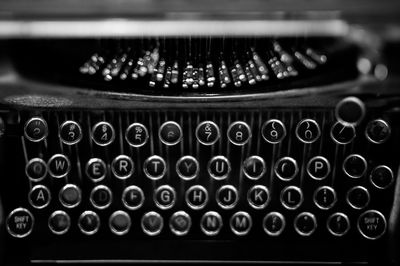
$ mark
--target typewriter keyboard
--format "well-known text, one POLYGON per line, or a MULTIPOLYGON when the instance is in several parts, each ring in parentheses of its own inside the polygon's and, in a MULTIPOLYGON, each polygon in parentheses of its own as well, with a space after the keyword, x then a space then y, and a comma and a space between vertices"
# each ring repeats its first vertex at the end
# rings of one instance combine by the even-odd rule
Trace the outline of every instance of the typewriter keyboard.
POLYGON ((14 181, 23 192, 7 191, 20 204, 9 210, 7 221, 8 233, 17 238, 57 235, 102 237, 153 238, 227 239, 238 238, 344 238, 348 237, 375 240, 385 236, 393 193, 393 185, 397 172, 395 159, 398 129, 394 124, 391 114, 379 114, 375 117, 368 116, 357 126, 346 125, 337 121, 331 109, 296 110, 292 109, 270 110, 233 110, 216 112, 212 110, 174 111, 57 111, 16 112, 19 121, 9 132, 11 137, 8 145, 13 145, 15 153, 7 155, 14 161, 17 173, 14 181))

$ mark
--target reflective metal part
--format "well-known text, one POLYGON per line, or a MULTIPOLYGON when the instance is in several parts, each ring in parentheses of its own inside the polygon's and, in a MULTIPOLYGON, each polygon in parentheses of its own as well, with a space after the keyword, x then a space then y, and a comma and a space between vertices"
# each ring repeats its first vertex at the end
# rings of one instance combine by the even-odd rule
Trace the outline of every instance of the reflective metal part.
POLYGON ((193 89, 195 89, 199 88, 199 69, 197 68, 193 68, 193 86, 192 84, 193 89))
POLYGON ((255 52, 254 48, 252 48, 252 58, 258 71, 260 74, 262 80, 267 80, 269 79, 268 70, 266 65, 262 60, 259 55, 255 52))
POLYGON ((234 64, 237 71, 237 73, 238 77, 241 82, 245 82, 247 81, 246 76, 244 70, 242 66, 238 60, 235 60, 234 64))
POLYGON ((157 70, 156 79, 159 83, 160 82, 163 80, 164 76, 165 69, 166 65, 166 61, 162 58, 161 58, 158 65, 157 70))
POLYGON ((274 51, 278 53, 280 61, 286 64, 292 64, 294 60, 292 56, 286 51, 285 51, 277 41, 274 41, 273 44, 274 51))
POLYGON ((193 65, 189 62, 187 62, 187 65, 184 72, 184 76, 187 78, 183 80, 185 80, 188 87, 190 87, 192 86, 194 81, 193 74, 194 68, 193 70, 193 65), (185 74, 186 72, 186 76, 185 74))
POLYGON ((213 66, 211 62, 208 62, 206 66, 206 76, 207 80, 206 78, 207 86, 209 87, 213 87, 215 82, 214 70, 213 66))
POLYGON ((232 83, 230 78, 228 69, 225 62, 222 60, 221 59, 220 65, 218 70, 219 74, 220 87, 222 88, 226 88, 228 84, 232 83))
POLYGON ((247 77, 248 82, 250 85, 254 85, 256 84, 256 80, 254 76, 253 75, 253 74, 250 69, 249 64, 246 64, 245 69, 245 73, 247 77))
POLYGON ((125 53, 123 54, 117 58, 116 62, 112 66, 110 73, 112 77, 116 77, 120 72, 121 69, 127 58, 127 54, 125 53))
POLYGON ((279 65, 276 57, 274 57, 268 60, 268 64, 269 64, 271 68, 274 73, 275 77, 279 79, 283 79, 285 76, 283 72, 281 67, 279 65))
POLYGON ((295 51, 294 55, 303 66, 310 70, 312 70, 316 68, 317 67, 316 63, 315 63, 300 52, 299 51, 295 51))
POLYGON ((175 61, 172 68, 171 76, 170 80, 172 84, 174 84, 178 83, 179 73, 179 68, 178 61, 175 61))
POLYGON ((139 76, 143 77, 148 73, 153 73, 154 69, 152 68, 151 61, 152 60, 151 55, 151 51, 146 51, 143 57, 143 64, 139 69, 139 76))
POLYGON ((131 75, 131 78, 135 80, 138 79, 140 71, 140 70, 142 67, 144 63, 144 59, 141 57, 139 57, 136 63, 136 65, 131 75))
POLYGON ((240 79, 239 78, 238 72, 236 68, 237 67, 232 67, 231 66, 230 71, 235 87, 240 87, 242 84, 240 79))
POLYGON ((306 54, 312 58, 315 61, 319 64, 321 65, 326 63, 327 61, 327 56, 322 54, 320 54, 311 48, 307 48, 306 50, 306 54))
POLYGON ((169 88, 171 81, 172 73, 172 69, 171 67, 167 67, 166 73, 165 75, 163 87, 165 88, 169 88))
POLYGON ((157 79, 157 75, 158 73, 156 68, 151 75, 149 83, 150 88, 151 87, 155 87, 157 79))
POLYGON ((205 79, 205 74, 203 66, 200 63, 198 70, 198 82, 200 86, 204 86, 206 84, 205 79))
MULTIPOLYGON (((247 64, 249 68, 250 72, 257 82, 263 81, 262 80, 262 78, 260 73, 259 73, 257 68, 253 60, 249 60, 247 64)), ((249 77, 248 79, 250 80, 249 77)))
POLYGON ((122 71, 119 76, 120 80, 126 80, 128 78, 131 71, 133 67, 134 62, 133 59, 130 59, 124 67, 122 71))
POLYGON ((105 59, 101 56, 96 54, 93 58, 92 56, 92 62, 89 67, 88 74, 93 75, 97 73, 104 64, 105 63, 105 59))

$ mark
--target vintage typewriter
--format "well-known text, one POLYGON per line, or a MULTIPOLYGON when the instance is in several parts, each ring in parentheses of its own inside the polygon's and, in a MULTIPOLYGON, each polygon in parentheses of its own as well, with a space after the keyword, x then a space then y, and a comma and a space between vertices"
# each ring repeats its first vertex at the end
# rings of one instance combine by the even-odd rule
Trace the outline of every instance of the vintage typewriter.
POLYGON ((388 29, 386 22, 396 25, 399 3, 384 0, 380 6, 369 3, 364 9, 356 11, 340 1, 326 1, 296 10, 277 2, 251 1, 247 4, 222 1, 212 6, 200 2, 171 1, 169 7, 161 2, 122 1, 115 5, 108 1, 100 1, 98 6, 85 3, 56 1, 57 7, 47 1, 41 1, 41 8, 26 8, 27 2, 21 1, 1 3, 0 39, 0 185, 1 265, 33 264, 180 263, 350 264, 365 263, 398 264, 399 215, 400 103, 398 84, 399 30, 395 27, 388 29), (383 19, 372 26, 365 21, 373 15, 383 19))

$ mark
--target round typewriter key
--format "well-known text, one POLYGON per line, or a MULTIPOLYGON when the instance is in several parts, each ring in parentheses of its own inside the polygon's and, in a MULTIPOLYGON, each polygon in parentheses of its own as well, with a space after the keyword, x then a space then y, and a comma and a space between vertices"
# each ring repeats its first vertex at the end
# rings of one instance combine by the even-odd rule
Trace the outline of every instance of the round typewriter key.
POLYGON ((24 208, 18 208, 14 210, 8 215, 8 216, 6 220, 6 227, 9 234, 14 237, 19 238, 23 238, 27 236, 32 232, 34 225, 34 217, 30 211, 24 208))
POLYGON ((66 176, 69 173, 71 166, 69 159, 64 155, 62 154, 54 154, 49 160, 47 164, 48 166, 48 170, 50 175, 55 178, 62 178, 66 176))
POLYGON ((48 134, 48 126, 46 122, 43 118, 39 117, 33 117, 26 122, 24 128, 24 134, 27 139, 33 142, 39 142, 46 138, 48 134))
POLYGON ((46 177, 47 173, 47 166, 45 162, 42 159, 38 158, 32 158, 27 164, 25 168, 25 172, 28 178, 32 181, 37 182, 41 181, 46 177))
POLYGON ((327 186, 324 186, 317 188, 314 193, 313 198, 315 205, 319 208, 325 210, 332 208, 335 204, 337 200, 336 194, 335 190, 331 187, 327 186))
POLYGON ((154 193, 154 201, 159 208, 164 210, 172 208, 174 206, 176 199, 176 194, 175 189, 168 185, 164 185, 157 188, 154 193))
POLYGON ((247 177, 252 180, 257 180, 263 176, 265 174, 266 170, 266 166, 264 161, 261 157, 257 156, 251 156, 244 161, 243 166, 243 171, 246 177, 247 177))
POLYGON ((344 124, 349 125, 356 125, 360 123, 363 119, 365 115, 365 106, 364 104, 359 98, 355 97, 347 97, 343 99, 336 105, 335 111, 335 115, 338 121, 339 121, 344 124))
POLYGON ((73 121, 64 121, 66 122, 62 123, 59 129, 59 136, 62 142, 67 145, 73 145, 79 142, 82 138, 82 131, 81 127, 77 122, 73 121))
POLYGON ((160 234, 163 228, 164 224, 164 223, 163 219, 161 215, 157 213, 152 211, 147 213, 142 217, 141 222, 141 226, 144 233, 150 236, 154 236, 160 234))
POLYGON ((38 209, 42 209, 46 207, 50 204, 51 198, 51 194, 48 188, 42 185, 36 185, 30 190, 28 198, 30 203, 34 208, 38 209))
POLYGON ((394 180, 394 175, 391 169, 385 165, 381 165, 376 167, 371 171, 370 176, 370 180, 372 184, 376 187, 380 189, 385 189, 389 187, 392 183, 394 180))
POLYGON ((92 211, 84 211, 80 216, 78 220, 78 226, 81 232, 86 235, 92 235, 98 232, 98 231, 100 227, 100 219, 97 213, 96 213, 92 211))
POLYGON ((60 190, 59 195, 59 199, 62 205, 67 208, 73 208, 79 205, 81 201, 81 191, 76 185, 72 184, 67 184, 60 190))
POLYGON ((50 216, 48 220, 48 224, 50 231, 57 235, 61 235, 66 233, 69 229, 71 224, 70 217, 66 212, 59 210, 54 212, 50 215, 50 216))
POLYGON ((102 121, 94 125, 92 129, 91 136, 92 139, 97 145, 102 146, 106 146, 110 144, 114 141, 115 137, 115 131, 113 127, 110 123, 102 121))
POLYGON ((230 125, 227 131, 227 135, 230 142, 235 145, 241 146, 246 144, 250 139, 252 135, 251 130, 247 123, 246 123, 242 121, 236 121, 230 125))
POLYGON ((339 122, 336 122, 332 127, 330 133, 332 139, 338 144, 343 145, 351 143, 356 136, 356 132, 354 126, 350 125, 344 125, 339 122))
POLYGON ((270 119, 264 123, 261 130, 264 140, 272 144, 277 144, 279 143, 285 138, 286 134, 286 130, 285 126, 280 120, 274 119, 270 119))
POLYGON ((175 235, 180 236, 186 235, 189 231, 191 227, 192 222, 190 217, 186 212, 182 211, 179 211, 174 213, 171 217, 169 222, 169 226, 171 230, 175 235))
POLYGON ((106 175, 107 171, 107 167, 105 163, 102 159, 96 158, 91 158, 87 163, 85 169, 86 174, 92 181, 97 182, 98 182, 104 179, 106 175))
POLYGON ((168 121, 164 123, 160 126, 159 133, 159 137, 162 142, 167 145, 175 145, 181 141, 182 137, 182 130, 181 126, 177 123, 172 121, 168 121))
POLYGON ((131 158, 125 155, 119 155, 112 161, 111 166, 112 173, 119 179, 126 179, 132 176, 132 175, 134 171, 134 164, 131 158))
POLYGON ((352 178, 359 178, 363 176, 366 173, 367 169, 367 163, 365 159, 360 155, 356 154, 352 154, 345 158, 345 159, 343 163, 343 169, 346 175, 347 175, 352 178))
POLYGON ((106 186, 102 185, 99 185, 94 188, 93 189, 90 194, 90 201, 95 208, 100 209, 104 209, 110 206, 112 202, 112 193, 110 189, 106 186))
POLYGON ((138 123, 132 123, 127 129, 125 133, 125 138, 129 145, 130 145, 134 147, 140 147, 146 144, 147 141, 149 137, 148 131, 146 127, 142 124, 138 123))
POLYGON ((299 140, 304 143, 309 144, 314 142, 320 137, 321 133, 320 127, 316 121, 311 119, 305 119, 301 121, 300 121, 296 127, 296 135, 299 140))
POLYGON ((199 171, 200 170, 198 161, 194 157, 190 156, 184 156, 179 159, 176 164, 176 169, 178 176, 184 180, 190 180, 194 179, 198 175, 199 171))
POLYGON ((122 201, 126 208, 130 210, 134 210, 138 209, 143 205, 145 197, 143 191, 139 187, 135 186, 128 186, 123 192, 122 197, 122 201))
POLYGON ((365 133, 366 136, 369 141, 376 144, 380 144, 386 142, 389 138, 391 134, 391 129, 388 123, 385 121, 381 119, 375 119, 377 120, 373 120, 368 123, 366 128, 365 133))
POLYGON ((251 229, 252 225, 252 219, 250 215, 246 212, 241 211, 237 212, 231 217, 230 222, 230 227, 233 233, 239 236, 242 236, 248 234, 251 229))
POLYGON ((221 187, 217 190, 216 196, 216 200, 219 206, 224 209, 231 209, 235 207, 237 203, 239 198, 238 193, 235 187, 231 185, 225 185, 221 187))
POLYGON ((229 174, 231 170, 231 166, 230 163, 226 157, 222 156, 215 156, 209 161, 208 166, 208 172, 211 177, 217 180, 222 180, 228 177, 229 174))
POLYGON ((200 224, 202 232, 208 236, 213 236, 217 235, 220 231, 223 225, 223 222, 221 217, 219 213, 213 211, 209 211, 204 214, 201 219, 200 224))
POLYGON ((304 197, 303 199, 303 194, 300 188, 295 186, 289 186, 285 188, 281 191, 280 197, 282 205, 287 209, 292 210, 298 209, 297 208, 303 203, 304 197))
POLYGON ((277 236, 281 234, 285 228, 286 224, 284 216, 280 213, 276 212, 270 212, 264 217, 263 222, 263 228, 266 233, 271 236, 277 236))
POLYGON ((195 210, 198 210, 204 208, 208 201, 208 193, 206 189, 202 186, 198 185, 196 185, 191 187, 186 191, 185 198, 186 202, 189 207, 195 210))
POLYGON ((311 158, 307 165, 307 172, 310 176, 312 178, 316 180, 322 180, 326 178, 329 174, 331 169, 329 161, 324 157, 320 156, 316 156, 312 158, 311 158))
POLYGON ((204 145, 212 145, 216 143, 220 137, 220 132, 219 128, 214 122, 210 121, 203 121, 197 126, 196 131, 196 137, 199 142, 204 145))
POLYGON ((371 240, 375 240, 381 237, 385 234, 386 230, 387 224, 386 220, 383 214, 378 211, 374 210, 368 210, 361 214, 358 220, 357 225, 358 229, 362 236, 366 238, 371 240))
POLYGON ((247 194, 247 199, 251 207, 252 207, 256 209, 261 209, 265 208, 268 204, 270 199, 269 195, 269 191, 265 186, 261 185, 256 185, 249 189, 249 190, 247 194))
POLYGON ((128 233, 130 229, 131 225, 131 219, 129 215, 124 211, 116 211, 110 216, 109 221, 109 225, 110 229, 114 234, 119 235, 124 235, 128 233))
POLYGON ((351 188, 347 193, 346 199, 349 205, 355 209, 362 209, 366 207, 369 203, 370 199, 370 195, 367 189, 363 187, 359 186, 358 186, 351 188))
POLYGON ((332 235, 337 236, 342 236, 346 234, 349 231, 350 227, 350 223, 349 219, 346 214, 340 213, 334 213, 328 218, 327 222, 327 226, 328 230, 332 235))
POLYGON ((301 235, 302 236, 309 236, 313 234, 317 227, 317 222, 315 216, 311 213, 307 212, 303 212, 296 216, 296 217, 294 221, 294 227, 297 233, 301 235))
POLYGON ((293 179, 297 174, 299 170, 298 167, 296 160, 290 157, 283 157, 276 162, 274 167, 274 171, 277 177, 282 180, 285 181, 289 181, 293 179))
POLYGON ((155 155, 153 155, 145 160, 143 168, 145 175, 149 178, 153 180, 158 180, 162 178, 165 174, 167 170, 167 168, 165 160, 159 156, 155 155))

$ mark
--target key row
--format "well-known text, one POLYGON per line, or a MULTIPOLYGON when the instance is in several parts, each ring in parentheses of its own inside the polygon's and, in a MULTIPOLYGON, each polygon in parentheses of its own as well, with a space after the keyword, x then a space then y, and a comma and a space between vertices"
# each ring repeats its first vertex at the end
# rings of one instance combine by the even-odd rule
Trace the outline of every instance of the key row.
MULTIPOLYGON (((287 131, 284 123, 277 119, 270 119, 262 125, 261 132, 263 139, 267 142, 273 144, 278 144, 286 137, 287 131)), ((386 142, 390 136, 391 132, 391 128, 387 122, 381 119, 376 119, 369 122, 366 128, 365 134, 368 140, 373 143, 378 144, 386 142)), ((308 144, 317 141, 321 134, 321 130, 319 125, 314 119, 303 119, 297 125, 295 131, 297 138, 302 142, 308 144)), ((231 143, 239 146, 244 145, 252 138, 252 132, 250 127, 245 121, 235 121, 228 126, 227 137, 231 143)), ((217 124, 212 121, 203 121, 197 127, 195 133, 198 142, 204 145, 212 145, 218 141, 221 136, 220 129, 217 124)), ((110 144, 114 141, 116 133, 114 128, 109 122, 101 121, 94 125, 91 130, 91 138, 98 146, 106 146, 110 144)), ((159 140, 166 145, 176 145, 182 140, 183 136, 182 127, 177 123, 173 121, 167 121, 161 125, 158 131, 159 140)), ((44 140, 48 134, 48 126, 46 121, 40 117, 34 117, 26 122, 24 130, 25 137, 30 141, 37 142, 44 140)), ((83 133, 80 125, 76 121, 68 120, 61 124, 59 130, 59 137, 64 144, 69 145, 73 145, 79 142, 82 138, 83 133)), ((149 132, 145 125, 138 123, 133 123, 125 130, 125 139, 132 147, 140 147, 146 144, 149 138, 149 132)), ((356 136, 356 132, 354 127, 336 122, 331 128, 330 134, 333 140, 338 144, 349 144, 356 136)))
MULTIPOLYGON (((208 190, 204 187, 200 185, 194 185, 187 189, 184 194, 184 200, 187 206, 194 210, 204 209, 211 200, 208 190)), ((152 194, 152 201, 158 208, 164 210, 173 208, 176 204, 178 197, 176 190, 172 187, 168 185, 162 185, 155 189, 152 194)), ((266 186, 260 185, 253 186, 244 193, 249 206, 255 209, 263 209, 267 207, 271 199, 270 192, 266 186)), ((219 188, 213 196, 221 209, 232 209, 236 207, 241 197, 237 189, 231 185, 224 185, 219 188)), ((320 186, 313 192, 313 199, 315 206, 322 210, 328 210, 334 207, 338 200, 336 190, 329 186, 320 186)), ((304 198, 302 189, 296 186, 287 186, 280 191, 280 200, 281 204, 285 209, 292 210, 296 210, 302 205, 304 198)), ((124 189, 120 200, 127 209, 132 210, 136 210, 142 207, 145 201, 145 195, 142 189, 137 186, 133 185, 124 189)), ((73 184, 67 184, 58 192, 58 200, 65 208, 74 208, 81 204, 82 198, 82 192, 80 188, 73 184)), ((91 190, 89 199, 93 207, 97 209, 107 209, 113 202, 113 193, 110 188, 104 185, 98 185, 91 190)), ((365 187, 359 186, 354 186, 347 191, 346 196, 346 201, 353 209, 360 210, 365 208, 369 205, 370 199, 370 193, 365 187)), ((52 196, 50 191, 45 185, 36 185, 30 190, 28 198, 30 203, 34 208, 39 209, 45 208, 50 204, 52 196)))
MULTIPOLYGON (((375 210, 367 210, 360 215, 357 221, 357 228, 360 234, 365 238, 373 240, 382 237, 386 231, 387 224, 386 219, 383 214, 375 210)), ((34 225, 34 217, 31 212, 23 208, 17 208, 8 216, 6 222, 8 231, 13 237, 22 238, 27 236, 32 232, 34 225)), ((228 223, 231 232, 238 236, 243 236, 249 234, 256 224, 249 213, 242 211, 238 211, 231 216, 228 223)), ((215 236, 219 234, 224 226, 224 222, 221 215, 217 212, 213 211, 208 211, 202 215, 199 224, 201 231, 208 236, 215 236)), ((116 235, 125 235, 130 231, 132 224, 132 220, 129 214, 121 209, 112 213, 108 220, 108 225, 112 233, 116 235)), ((192 220, 190 215, 184 211, 177 211, 169 218, 168 223, 170 231, 177 236, 183 236, 188 234, 192 229, 192 220)), ((140 220, 140 224, 141 228, 146 235, 153 236, 159 235, 164 229, 164 218, 158 213, 153 210, 144 214, 140 220)), ((270 236, 279 236, 286 228, 286 219, 280 212, 268 212, 262 220, 262 227, 265 233, 270 236)), ((341 212, 337 212, 330 215, 325 224, 328 230, 333 236, 340 237, 346 235, 350 229, 351 225, 350 221, 347 215, 341 212)), ((318 226, 316 216, 310 212, 302 212, 297 215, 293 222, 293 227, 300 236, 310 236, 314 233, 318 226)), ((87 210, 80 214, 77 222, 79 230, 84 234, 89 235, 94 235, 99 231, 101 224, 101 220, 98 214, 93 211, 87 210)), ((65 211, 59 210, 52 213, 48 220, 48 227, 55 235, 62 235, 68 232, 71 226, 71 218, 65 211)))
MULTIPOLYGON (((27 176, 31 181, 38 182, 44 179, 48 173, 55 178, 62 178, 68 175, 71 168, 70 160, 64 154, 55 154, 46 162, 39 158, 33 158, 27 163, 25 171, 27 176)), ((358 154, 351 154, 344 159, 342 166, 344 173, 348 176, 355 179, 363 177, 366 173, 368 167, 367 162, 364 157, 358 154)), ((299 169, 297 161, 294 158, 285 156, 277 160, 274 165, 274 173, 281 181, 290 181, 298 175, 299 169)), ((195 179, 199 175, 200 167, 198 160, 192 156, 183 156, 177 162, 175 166, 175 171, 180 178, 187 181, 195 179)), ((156 154, 147 158, 143 164, 143 170, 146 176, 152 180, 161 180, 165 175, 168 167, 166 161, 161 157, 156 154)), ((311 178, 318 181, 327 178, 331 171, 331 166, 328 160, 322 156, 314 156, 306 163, 306 171, 311 178)), ((216 180, 222 180, 227 179, 231 171, 231 163, 225 156, 214 156, 207 164, 207 169, 209 176, 216 180)), ((259 156, 249 156, 242 164, 242 170, 245 176, 251 180, 257 180, 264 176, 267 171, 266 164, 263 158, 259 156)), ((132 158, 126 155, 120 155, 112 160, 110 167, 112 174, 117 178, 123 180, 132 177, 135 167, 132 158)), ((394 175, 392 169, 385 165, 377 165, 371 172, 369 176, 371 183, 376 187, 380 189, 388 188, 394 182, 394 175)), ((106 177, 108 168, 106 163, 100 158, 92 158, 86 163, 85 170, 86 176, 95 182, 99 182, 106 177)))

